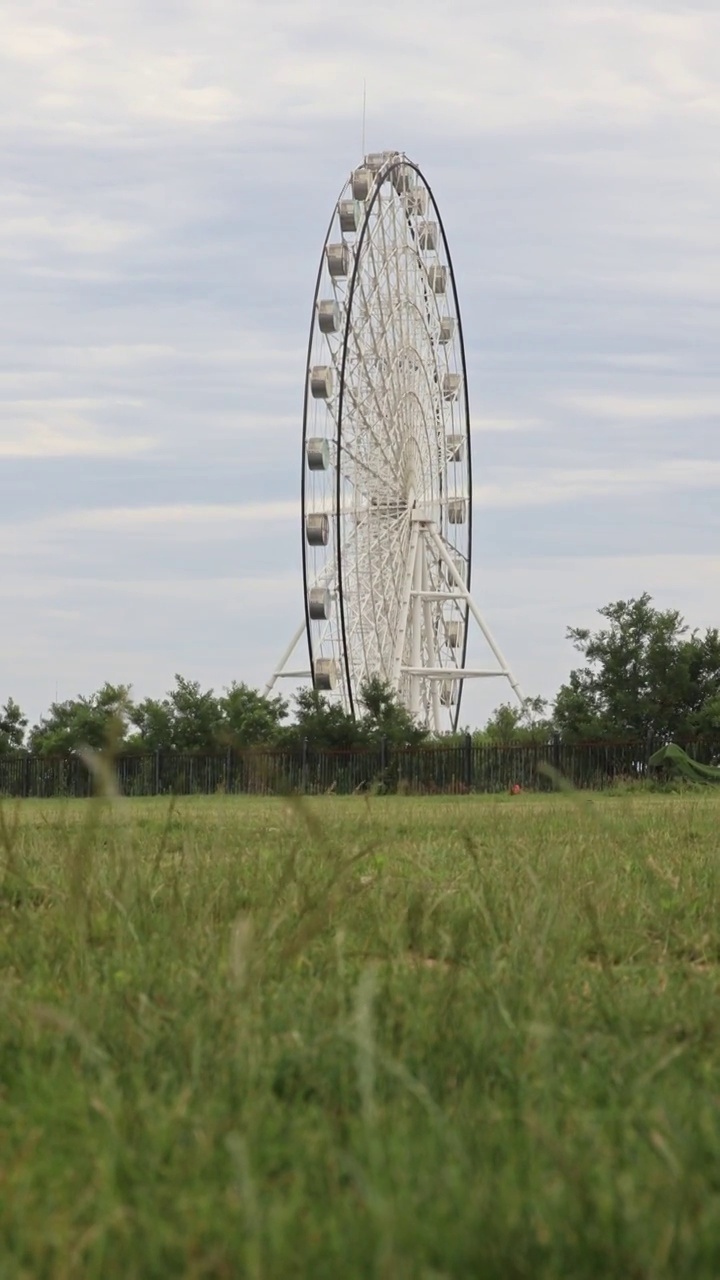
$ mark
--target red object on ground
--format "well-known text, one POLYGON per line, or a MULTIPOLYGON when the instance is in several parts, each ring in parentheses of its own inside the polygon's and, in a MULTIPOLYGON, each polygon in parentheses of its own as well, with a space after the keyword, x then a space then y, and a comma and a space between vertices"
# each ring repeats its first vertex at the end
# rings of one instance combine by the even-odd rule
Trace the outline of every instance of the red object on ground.
POLYGON ((520 784, 516 783, 511 786, 510 793, 514 795, 520 794, 522 790, 520 784))

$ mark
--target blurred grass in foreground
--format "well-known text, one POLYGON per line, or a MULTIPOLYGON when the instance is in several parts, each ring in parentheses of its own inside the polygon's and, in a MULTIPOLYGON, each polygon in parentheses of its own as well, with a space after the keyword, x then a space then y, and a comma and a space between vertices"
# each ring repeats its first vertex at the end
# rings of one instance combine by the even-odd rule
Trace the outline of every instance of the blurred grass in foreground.
POLYGON ((720 797, 521 797, 460 799, 325 798, 314 801, 224 799, 37 803, 3 807, 0 841, 0 1277, 9 1278, 216 1277, 413 1280, 616 1277, 631 1280, 720 1276, 720 934, 718 880, 720 797))

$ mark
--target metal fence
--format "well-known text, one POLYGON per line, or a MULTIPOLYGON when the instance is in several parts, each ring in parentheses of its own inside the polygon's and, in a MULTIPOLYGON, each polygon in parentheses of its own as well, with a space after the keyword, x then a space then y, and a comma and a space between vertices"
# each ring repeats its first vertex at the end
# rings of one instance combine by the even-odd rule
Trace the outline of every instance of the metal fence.
MULTIPOLYGON (((470 736, 453 745, 432 744, 406 750, 382 741, 374 750, 330 751, 316 749, 306 742, 298 750, 232 751, 209 755, 160 752, 119 756, 114 764, 120 791, 125 796, 237 794, 327 793, 348 794, 368 789, 422 794, 502 793, 517 784, 524 790, 551 790, 558 775, 574 788, 601 790, 620 783, 648 778, 648 758, 663 742, 541 743, 503 745, 473 742, 470 736)), ((93 793, 93 778, 79 756, 50 757, 23 755, 0 755, 0 796, 33 798, 84 797, 93 793)), ((719 735, 682 744, 691 756, 708 763, 720 758, 719 735)))

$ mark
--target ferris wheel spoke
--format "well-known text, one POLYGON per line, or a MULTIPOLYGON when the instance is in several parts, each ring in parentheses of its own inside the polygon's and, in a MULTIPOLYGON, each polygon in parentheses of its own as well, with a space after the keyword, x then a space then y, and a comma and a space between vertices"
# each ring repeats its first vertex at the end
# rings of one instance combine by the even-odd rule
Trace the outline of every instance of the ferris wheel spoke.
POLYGON ((385 221, 384 217, 379 220, 381 244, 376 250, 375 239, 371 237, 369 248, 370 267, 373 280, 377 282, 379 299, 383 298, 383 287, 388 290, 384 306, 380 300, 378 310, 381 323, 381 335, 384 355, 391 354, 397 342, 397 330, 403 303, 402 296, 397 286, 393 287, 389 268, 397 269, 397 263, 388 250, 385 221))
POLYGON ((363 540, 362 552, 358 549, 357 569, 359 580, 355 614, 350 632, 351 641, 354 645, 361 630, 366 633, 369 629, 377 638, 378 661, 387 674, 389 669, 390 635, 393 623, 394 595, 394 585, 387 575, 387 566, 392 554, 392 549, 389 545, 403 536, 403 530, 397 527, 392 530, 392 537, 382 537, 383 530, 375 530, 375 536, 363 540), (389 583, 392 588, 388 594, 389 583))
POLYGON ((355 412, 371 435, 376 448, 391 469, 394 465, 394 460, 387 452, 385 441, 377 429, 376 422, 382 423, 386 420, 387 411, 374 384, 368 375, 366 365, 359 361, 351 367, 349 380, 346 389, 346 394, 350 399, 355 412), (369 416, 365 408, 368 389, 375 403, 376 420, 369 416))
MULTIPOLYGON (((373 442, 375 464, 383 463, 383 484, 387 486, 392 485, 396 464, 396 460, 388 454, 384 445, 378 434, 375 422, 368 417, 352 390, 349 395, 354 413, 360 423, 365 429, 367 438, 373 442)), ((345 451, 345 443, 340 447, 345 451)), ((348 448, 348 456, 350 456, 350 448, 348 448)))
POLYGON ((406 558, 411 531, 408 519, 405 518, 395 524, 385 537, 380 540, 378 559, 379 567, 378 575, 383 585, 383 593, 379 619, 379 624, 383 632, 386 674, 390 674, 394 639, 397 628, 401 599, 401 571, 406 558))
POLYGON ((368 271, 358 273, 358 281, 363 308, 360 316, 373 335, 373 341, 376 342, 376 324, 381 335, 387 333, 389 314, 392 310, 392 298, 384 293, 385 276, 377 264, 373 236, 369 236, 367 249, 368 271), (372 291, 369 298, 366 286, 368 280, 372 282, 372 291))
POLYGON ((364 274, 358 273, 357 294, 359 301, 359 311, 362 318, 353 329, 352 336, 353 347, 351 351, 352 367, 356 377, 363 380, 363 385, 370 388, 376 403, 381 419, 387 412, 386 406, 379 401, 377 388, 372 373, 372 369, 382 369, 386 360, 385 317, 379 334, 372 320, 372 305, 366 294, 364 274))
MULTIPOLYGON (((387 404, 383 402, 378 388, 372 375, 368 361, 374 361, 376 369, 382 370, 387 358, 385 347, 379 340, 374 328, 371 323, 368 327, 370 338, 371 348, 369 352, 363 344, 364 333, 362 328, 353 332, 353 340, 355 351, 355 362, 354 369, 356 377, 362 380, 362 387, 365 391, 369 390, 375 403, 380 422, 387 422, 387 404)), ((361 298, 364 298, 364 281, 359 276, 359 289, 361 298)), ((366 298, 365 306, 369 310, 366 298)), ((360 396, 358 388, 358 400, 360 396)))
MULTIPOLYGON (((361 457, 346 443, 343 446, 344 452, 353 463, 357 467, 365 474, 370 477, 380 486, 384 486, 387 482, 388 477, 386 473, 382 473, 361 457)), ((354 488, 361 488, 354 480, 354 488)))

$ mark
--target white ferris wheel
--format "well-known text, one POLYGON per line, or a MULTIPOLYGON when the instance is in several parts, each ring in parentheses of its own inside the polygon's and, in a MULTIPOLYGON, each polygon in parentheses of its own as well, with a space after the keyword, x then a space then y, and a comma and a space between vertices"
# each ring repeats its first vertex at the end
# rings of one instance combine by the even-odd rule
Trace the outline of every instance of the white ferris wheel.
POLYGON ((351 175, 334 208, 320 262, 313 306, 305 386, 301 498, 305 618, 266 686, 269 691, 280 676, 312 679, 314 687, 340 699, 348 712, 356 712, 363 681, 376 674, 388 683, 419 722, 437 733, 456 729, 464 680, 504 676, 522 703, 521 692, 470 593, 472 549, 472 481, 467 377, 457 289, 442 221, 433 194, 420 169, 401 152, 370 153, 351 175), (467 668, 469 618, 475 620, 494 659, 492 667, 467 668), (308 670, 290 670, 287 665, 304 634, 311 664, 308 670))

